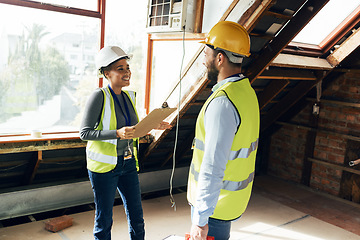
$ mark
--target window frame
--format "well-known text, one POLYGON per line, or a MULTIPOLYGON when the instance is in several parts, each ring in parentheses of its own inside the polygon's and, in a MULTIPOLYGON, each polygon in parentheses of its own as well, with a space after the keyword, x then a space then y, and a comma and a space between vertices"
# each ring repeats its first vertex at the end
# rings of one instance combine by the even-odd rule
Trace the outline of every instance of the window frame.
POLYGON ((318 45, 314 44, 310 44, 298 42, 291 42, 282 52, 287 53, 302 54, 308 56, 320 57, 327 53, 350 31, 360 22, 360 5, 347 17, 321 42, 318 45), (292 50, 295 49, 303 49, 304 51, 292 50))
MULTIPOLYGON (((43 3, 35 1, 25 0, 0 0, 0 4, 5 4, 36 9, 38 9, 56 12, 76 15, 100 19, 100 49, 104 47, 105 33, 105 12, 106 0, 97 0, 97 11, 88 10, 84 9, 69 7, 61 6, 48 3, 43 3)), ((30 141, 34 140, 37 141, 42 141, 45 139, 41 138, 37 139, 30 136, 30 134, 1 134, 0 136, 3 141, 17 142, 30 141)), ((46 136, 46 140, 59 139, 72 139, 74 138, 73 134, 79 131, 68 131, 66 132, 45 132, 46 136)), ((98 86, 101 88, 103 85, 103 79, 98 77, 98 86)), ((2 142, 0 139, 0 143, 2 142)))

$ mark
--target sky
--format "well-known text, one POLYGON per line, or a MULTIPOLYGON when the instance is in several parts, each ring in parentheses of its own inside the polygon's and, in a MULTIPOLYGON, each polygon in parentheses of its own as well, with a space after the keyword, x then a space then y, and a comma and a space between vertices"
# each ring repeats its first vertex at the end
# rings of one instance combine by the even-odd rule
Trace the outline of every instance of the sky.
POLYGON ((329 35, 348 15, 360 5, 360 0, 330 0, 323 8, 293 40, 293 41, 298 42, 314 44, 319 45, 323 39, 329 35))

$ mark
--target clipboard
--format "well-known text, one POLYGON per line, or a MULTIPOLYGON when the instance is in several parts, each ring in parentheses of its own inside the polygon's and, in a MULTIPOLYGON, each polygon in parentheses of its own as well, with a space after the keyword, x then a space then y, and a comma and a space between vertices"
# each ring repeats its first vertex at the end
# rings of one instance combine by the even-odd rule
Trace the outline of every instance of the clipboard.
POLYGON ((144 136, 153 129, 157 127, 160 123, 177 109, 178 108, 157 108, 152 111, 143 119, 138 123, 135 125, 135 129, 134 138, 136 138, 144 136))

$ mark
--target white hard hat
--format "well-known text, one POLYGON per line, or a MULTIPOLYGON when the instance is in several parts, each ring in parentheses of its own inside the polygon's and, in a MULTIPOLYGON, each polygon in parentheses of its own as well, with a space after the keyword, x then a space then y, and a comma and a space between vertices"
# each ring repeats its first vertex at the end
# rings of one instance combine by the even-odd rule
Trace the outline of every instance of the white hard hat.
POLYGON ((132 56, 133 55, 126 54, 120 47, 116 46, 106 46, 100 50, 97 55, 95 61, 97 71, 98 69, 99 71, 102 67, 106 67, 117 60, 125 57, 130 59, 132 56))

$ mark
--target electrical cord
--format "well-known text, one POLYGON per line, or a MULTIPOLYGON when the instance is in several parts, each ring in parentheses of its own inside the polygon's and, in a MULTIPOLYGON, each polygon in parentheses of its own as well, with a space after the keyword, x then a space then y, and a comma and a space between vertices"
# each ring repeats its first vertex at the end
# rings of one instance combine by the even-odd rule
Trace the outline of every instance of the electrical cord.
POLYGON ((170 202, 172 205, 170 206, 174 208, 174 211, 176 211, 176 204, 175 199, 172 193, 173 189, 173 179, 175 170, 176 162, 176 152, 178 139, 179 125, 180 106, 181 102, 181 89, 182 91, 181 84, 182 70, 184 61, 185 53, 185 26, 183 26, 183 30, 182 45, 183 50, 181 64, 179 74, 179 94, 178 105, 177 122, 176 126, 175 139, 173 155, 173 165, 170 180, 170 202))

